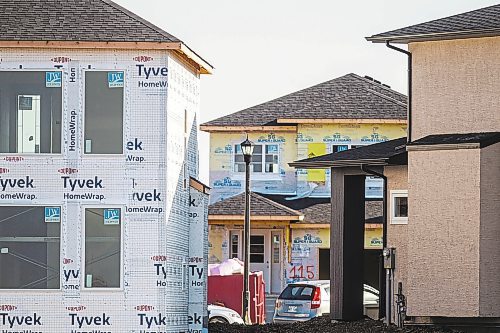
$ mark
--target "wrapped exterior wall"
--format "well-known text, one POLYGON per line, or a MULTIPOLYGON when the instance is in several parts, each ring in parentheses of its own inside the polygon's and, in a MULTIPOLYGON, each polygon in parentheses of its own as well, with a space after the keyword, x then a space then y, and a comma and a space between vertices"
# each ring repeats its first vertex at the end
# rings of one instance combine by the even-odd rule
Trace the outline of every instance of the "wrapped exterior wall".
MULTIPOLYGON (((199 108, 199 77, 168 51, 134 50, 68 50, 2 49, 0 55, 0 78, 4 71, 37 71, 62 73, 58 84, 62 91, 61 152, 52 154, 30 154, 8 153, 0 154, 1 180, 28 178, 33 181, 30 188, 15 186, 0 189, 0 207, 16 206, 37 207, 60 207, 60 218, 55 222, 60 224, 59 288, 47 290, 14 290, 0 289, 0 328, 6 332, 26 330, 36 332, 183 332, 188 330, 188 304, 190 244, 189 193, 189 176, 196 177, 198 172, 198 157, 196 131, 196 118, 199 108), (120 154, 91 154, 100 147, 92 144, 85 139, 85 107, 93 102, 86 99, 85 77, 88 72, 107 72, 108 84, 123 89, 123 148, 120 154), (86 281, 93 278, 85 275, 85 212, 90 208, 114 209, 121 214, 114 223, 121 226, 120 247, 120 282, 117 288, 87 288, 86 281), (112 74, 122 73, 117 80, 113 81, 112 74), (30 317, 36 317, 34 321, 25 320, 30 317), (21 320, 10 322, 9 318, 21 320), (69 184, 78 184, 73 189, 69 184)), ((3 246, 1 256, 8 255, 8 246, 3 246)))

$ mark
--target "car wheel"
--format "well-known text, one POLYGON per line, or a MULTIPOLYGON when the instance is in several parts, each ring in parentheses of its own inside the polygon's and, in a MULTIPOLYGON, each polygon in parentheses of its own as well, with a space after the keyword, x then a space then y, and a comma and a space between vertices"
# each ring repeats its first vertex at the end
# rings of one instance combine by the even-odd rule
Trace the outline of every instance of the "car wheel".
POLYGON ((228 320, 222 317, 221 317, 215 316, 217 317, 213 317, 209 319, 209 323, 221 323, 228 324, 229 322, 228 320))

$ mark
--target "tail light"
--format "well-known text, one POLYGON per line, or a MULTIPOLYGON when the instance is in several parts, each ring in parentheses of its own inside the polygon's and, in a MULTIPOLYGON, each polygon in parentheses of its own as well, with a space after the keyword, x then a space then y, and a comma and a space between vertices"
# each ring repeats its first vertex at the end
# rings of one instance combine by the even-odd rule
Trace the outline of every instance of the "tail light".
POLYGON ((321 303, 321 291, 319 287, 315 287, 311 303, 311 309, 316 309, 320 307, 321 303))
POLYGON ((281 308, 282 304, 282 301, 279 299, 277 299, 276 302, 276 308, 281 308))

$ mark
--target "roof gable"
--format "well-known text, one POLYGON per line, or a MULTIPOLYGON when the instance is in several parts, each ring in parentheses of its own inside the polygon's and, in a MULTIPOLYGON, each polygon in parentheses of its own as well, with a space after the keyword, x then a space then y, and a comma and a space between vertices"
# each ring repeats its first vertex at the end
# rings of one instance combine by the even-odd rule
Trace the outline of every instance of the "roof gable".
POLYGON ((122 41, 133 42, 180 42, 180 40, 154 25, 113 2, 108 0, 22 0, 0 0, 0 40, 5 41, 81 41, 118 42, 122 41))
MULTIPOLYGON (((264 197, 258 193, 251 192, 251 216, 271 216, 280 217, 280 216, 288 218, 292 216, 298 220, 302 218, 302 213, 296 210, 287 207, 274 201, 264 197)), ((245 199, 245 193, 240 194, 212 204, 209 207, 209 215, 233 215, 244 216, 245 199)))
POLYGON ((479 37, 496 36, 500 36, 500 4, 443 18, 438 19, 423 23, 374 35, 365 39, 374 42, 383 42, 406 43, 414 41, 424 41, 454 39, 479 37))
POLYGON ((385 85, 368 77, 362 77, 352 73, 275 99, 237 112, 205 123, 201 125, 203 130, 210 130, 209 126, 272 126, 281 123, 286 124, 288 120, 307 119, 380 119, 405 121, 407 113, 407 97, 385 85))

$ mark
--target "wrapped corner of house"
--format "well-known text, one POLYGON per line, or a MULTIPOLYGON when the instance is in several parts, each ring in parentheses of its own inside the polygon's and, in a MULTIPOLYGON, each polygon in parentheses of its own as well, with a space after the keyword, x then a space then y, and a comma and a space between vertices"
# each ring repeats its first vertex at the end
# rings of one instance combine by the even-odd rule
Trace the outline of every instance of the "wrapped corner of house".
POLYGON ((24 1, 2 1, 0 6, 9 6, 9 13, 0 7, 0 131, 0 327, 3 332, 79 332, 202 331, 207 323, 206 298, 206 251, 208 190, 194 179, 198 176, 197 115, 199 111, 200 75, 210 71, 210 66, 190 51, 181 41, 111 2, 98 0, 54 2, 24 1), (31 26, 26 23, 36 19, 39 25, 31 26))

